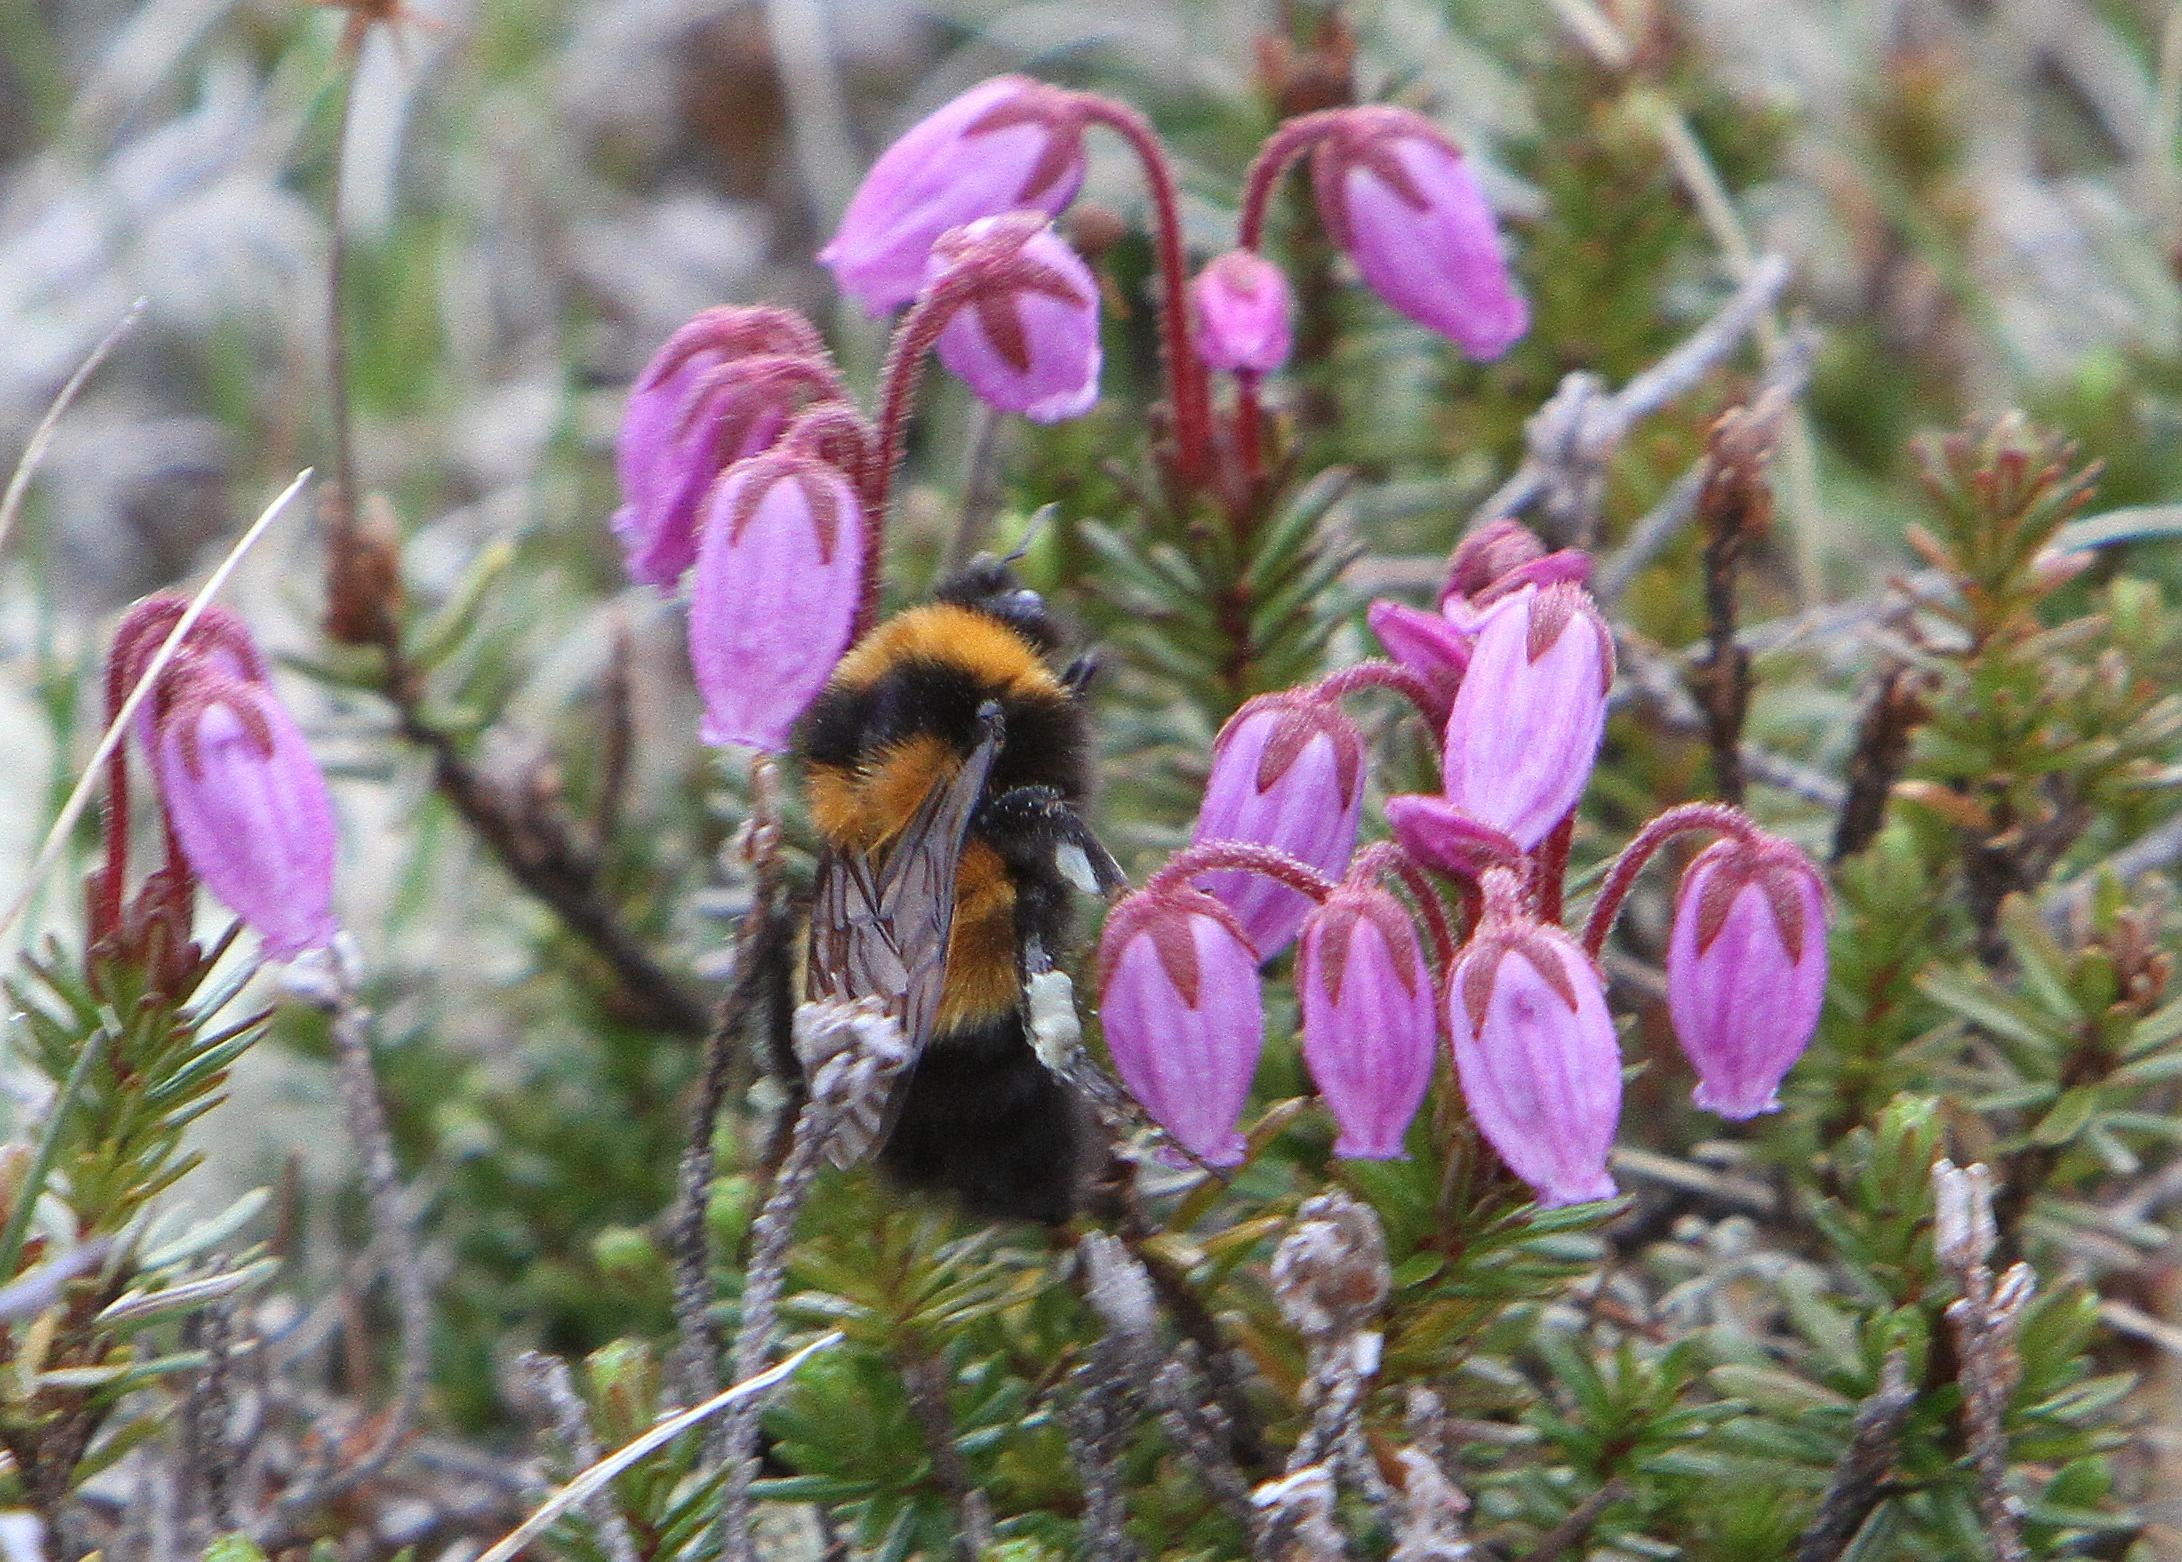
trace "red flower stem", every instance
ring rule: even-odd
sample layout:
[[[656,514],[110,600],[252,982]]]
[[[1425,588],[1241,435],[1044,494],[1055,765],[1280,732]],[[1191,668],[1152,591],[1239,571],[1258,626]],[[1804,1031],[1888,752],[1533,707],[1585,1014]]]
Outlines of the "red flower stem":
[[[1330,133],[1348,111],[1337,107],[1284,120],[1261,145],[1246,175],[1238,229],[1238,242],[1244,250],[1259,250],[1272,194],[1280,178],[1293,161]]]
[[[1738,809],[1718,803],[1687,803],[1670,808],[1648,822],[1613,863],[1588,916],[1581,940],[1588,954],[1596,961],[1621,907],[1643,867],[1666,842],[1682,833],[1704,830],[1750,839],[1760,834],[1754,823]]]
[[[1398,663],[1382,658],[1372,658],[1341,668],[1312,684],[1306,692],[1337,701],[1354,692],[1369,688],[1388,689],[1400,694],[1415,707],[1428,726],[1435,726],[1436,703],[1431,690],[1422,678]]]
[[[1332,129],[1342,110],[1334,109],[1301,116],[1284,122],[1262,145],[1247,174],[1237,242],[1244,250],[1260,250],[1270,198],[1281,176],[1293,162]],[[1258,375],[1243,373],[1237,375],[1236,435],[1238,458],[1247,486],[1255,487],[1263,478],[1262,417],[1258,395]]]
[[[97,885],[88,942],[92,944],[119,932],[126,875],[130,813],[128,790],[127,742],[117,742],[108,757],[106,794],[102,817],[105,858]],[[123,684],[120,651],[117,646],[107,666],[107,722],[112,723],[131,690]]]
[[[870,460],[866,487],[869,521],[866,532],[861,601],[852,636],[859,640],[876,623],[880,601],[888,502],[893,479],[904,457],[908,419],[925,359],[957,307],[959,290],[943,282],[911,306],[894,333],[883,368],[881,410]]]
[[[1234,376],[1237,390],[1235,429],[1237,457],[1247,488],[1254,490],[1262,481],[1264,464],[1261,433],[1262,415],[1258,393],[1259,374],[1239,370]]]
[[[1140,894],[1170,893],[1195,876],[1210,871],[1236,870],[1256,873],[1321,902],[1336,888],[1334,881],[1288,853],[1272,847],[1248,843],[1216,840],[1192,845],[1175,854],[1147,880]]]
[[[1438,983],[1442,987],[1452,967],[1457,946],[1441,899],[1421,869],[1398,843],[1382,840],[1364,848],[1351,867],[1351,876],[1389,875],[1399,880],[1409,893],[1426,924],[1434,952]]]
[[[1541,921],[1559,925],[1564,911],[1565,881],[1574,825],[1575,814],[1573,808],[1552,831],[1531,857],[1531,893]]]
[[[1080,94],[1077,100],[1088,120],[1117,132],[1130,144],[1142,167],[1154,210],[1156,246],[1163,280],[1162,333],[1170,397],[1173,406],[1179,475],[1188,486],[1200,486],[1208,476],[1211,414],[1207,374],[1196,353],[1188,306],[1188,274],[1177,187],[1166,151],[1150,122],[1131,106],[1096,94]]]

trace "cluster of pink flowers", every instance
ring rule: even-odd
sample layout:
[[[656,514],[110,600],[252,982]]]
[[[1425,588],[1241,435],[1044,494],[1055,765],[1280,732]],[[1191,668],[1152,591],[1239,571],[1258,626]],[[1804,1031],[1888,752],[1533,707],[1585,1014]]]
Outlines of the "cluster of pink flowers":
[[[185,934],[193,885],[200,882],[260,935],[268,955],[288,959],[329,944],[339,930],[332,906],[337,833],[327,784],[295,721],[271,684],[266,662],[241,618],[217,605],[204,607],[138,707],[130,735],[151,770],[166,827],[167,861],[147,884],[146,907],[178,918]],[[106,667],[109,714],[117,716],[188,609],[186,598],[160,593],[137,604],[118,627]],[[124,934],[129,802],[126,748],[115,749],[109,773],[106,863],[93,884],[93,941]]]
[[[1137,155],[1150,188],[1162,277],[1172,474],[1180,488],[1246,494],[1261,476],[1255,380],[1284,364],[1292,347],[1292,301],[1283,273],[1259,253],[1267,204],[1281,172],[1308,154],[1322,220],[1367,283],[1393,306],[1481,358],[1500,354],[1527,328],[1527,308],[1510,280],[1493,214],[1463,156],[1423,117],[1380,105],[1308,115],[1281,126],[1251,169],[1236,247],[1189,273],[1173,176],[1158,137],[1136,111],[1102,96],[1006,75],[976,85],[911,128],[873,165],[821,255],[843,292],[875,316],[902,310],[873,420],[858,412],[814,328],[792,311],[728,307],[704,312],[668,340],[633,386],[617,449],[624,503],[613,521],[632,579],[670,591],[694,571],[688,634],[708,742],[779,750],[832,667],[876,609],[888,491],[922,363],[928,352],[993,408],[1045,423],[1080,416],[1096,403],[1101,362],[1098,280],[1051,226],[1084,186],[1090,129],[1117,133]],[[1235,438],[1216,447],[1206,368],[1236,375]],[[1212,471],[1218,453],[1230,453],[1239,471]]]
[[[1339,1131],[1338,1156],[1396,1157],[1428,1090],[1443,1026],[1464,1101],[1480,1133],[1547,1205],[1597,1200],[1615,1192],[1607,1164],[1621,1107],[1622,1061],[1597,957],[1637,873],[1665,841],[1692,829],[1719,835],[1682,876],[1667,957],[1670,1019],[1697,1077],[1696,1104],[1735,1120],[1776,1109],[1778,1087],[1815,1032],[1825,983],[1825,901],[1819,872],[1801,851],[1723,805],[1683,804],[1650,821],[1609,869],[1580,939],[1559,925],[1569,835],[1601,741],[1613,664],[1612,638],[1585,586],[1590,564],[1580,552],[1549,553],[1523,527],[1501,521],[1459,547],[1437,615],[1382,601],[1370,617],[1396,661],[1364,664],[1244,705],[1221,732],[1194,840],[1110,915],[1100,951],[1100,1012],[1117,1071],[1148,1112],[1190,1153],[1215,1166],[1241,1159],[1240,1121],[1264,1039],[1258,969],[1295,941],[1303,1058]],[[1391,839],[1357,850],[1365,775],[1365,744],[1338,701],[1370,685],[1399,690],[1440,730],[1443,792],[1387,800]],[[1453,936],[1433,873],[1453,881],[1468,912],[1461,940]]]

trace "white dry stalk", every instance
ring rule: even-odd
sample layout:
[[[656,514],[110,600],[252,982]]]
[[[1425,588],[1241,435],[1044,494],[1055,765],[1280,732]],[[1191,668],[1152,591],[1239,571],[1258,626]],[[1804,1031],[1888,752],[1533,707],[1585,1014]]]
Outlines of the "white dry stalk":
[[[577,1476],[532,1513],[529,1518],[477,1558],[477,1562],[510,1562],[570,1509],[586,1502],[630,1467],[718,1413],[762,1394],[789,1378],[809,1358],[842,1342],[843,1333],[832,1330],[765,1371],[735,1384],[714,1397],[655,1426]]]
[[[306,468],[273,500],[241,536],[192,599],[144,669],[136,685],[112,719],[78,781],[61,808],[20,889],[0,920],[0,940],[6,939],[30,904],[40,882],[56,861],[83,812],[115,747],[120,743],[136,713],[208,605],[247,554],[313,476],[312,469]]]
[[[30,437],[0,500],[0,551],[3,551],[28,491],[29,483],[41,463],[61,418],[102,363],[141,318],[150,300],[139,296],[95,346],[61,388]]]

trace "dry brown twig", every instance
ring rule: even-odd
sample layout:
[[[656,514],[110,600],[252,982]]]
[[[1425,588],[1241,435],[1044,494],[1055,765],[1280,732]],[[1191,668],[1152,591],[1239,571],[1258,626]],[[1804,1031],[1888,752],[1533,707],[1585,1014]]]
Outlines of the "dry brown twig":
[[[2006,1412],[2022,1373],[2015,1342],[2023,1310],[2036,1290],[2036,1276],[2027,1264],[2018,1261],[1996,1280],[1989,1263],[1999,1237],[1991,1172],[1982,1163],[1959,1169],[1943,1158],[1933,1168],[1935,1252],[1963,1294],[1946,1309],[1945,1318],[1954,1339],[1963,1399],[1961,1417],[1974,1472],[1977,1504],[1995,1562],[2026,1562],[2029,1555],[2022,1538],[2022,1503],[2007,1487],[2009,1458],[2005,1426]]]

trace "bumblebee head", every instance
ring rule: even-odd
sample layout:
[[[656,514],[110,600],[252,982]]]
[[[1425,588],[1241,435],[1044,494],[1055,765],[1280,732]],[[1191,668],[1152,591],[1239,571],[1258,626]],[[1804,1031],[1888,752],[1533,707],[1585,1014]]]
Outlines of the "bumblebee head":
[[[1041,594],[1022,585],[1007,560],[980,554],[962,571],[942,584],[934,594],[938,601],[966,608],[1005,623],[1041,654],[1050,653],[1061,644],[1060,632]]]

